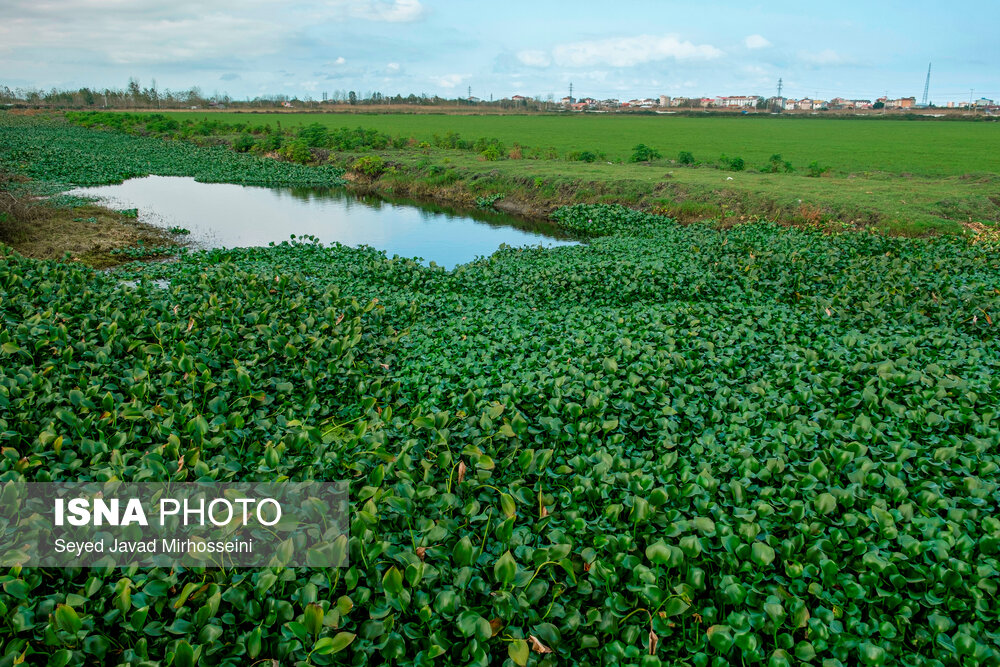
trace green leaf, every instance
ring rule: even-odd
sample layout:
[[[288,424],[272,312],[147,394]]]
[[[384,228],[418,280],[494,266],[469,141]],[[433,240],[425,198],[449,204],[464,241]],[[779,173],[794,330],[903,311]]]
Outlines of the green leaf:
[[[64,667],[70,663],[73,659],[73,653],[66,649],[61,649],[52,654],[47,662],[47,667]]]
[[[382,580],[383,587],[386,593],[391,596],[397,596],[403,589],[403,578],[401,572],[395,566],[391,566],[385,573]]]
[[[340,632],[332,638],[328,637],[320,638],[315,644],[312,652],[321,655],[331,655],[340,652],[352,643],[357,635],[346,632]]]
[[[508,654],[511,660],[517,665],[524,667],[528,661],[530,653],[528,643],[522,639],[514,639],[508,646]]]
[[[668,617],[674,616],[682,613],[690,608],[690,604],[679,597],[676,596],[669,599],[662,609],[663,613]]]
[[[757,541],[753,544],[751,552],[751,559],[755,565],[764,567],[768,566],[775,560],[775,553],[774,549],[765,543]]]
[[[325,614],[323,609],[319,604],[313,603],[308,603],[304,612],[304,624],[308,632],[316,637],[321,631],[323,626],[323,622]]]
[[[471,611],[465,611],[459,615],[457,623],[458,628],[464,637],[473,637],[480,641],[486,642],[492,635],[492,629],[488,621],[478,614]]]
[[[645,552],[647,558],[654,564],[669,564],[671,557],[671,552],[669,548],[662,539],[648,546]]]
[[[194,667],[195,663],[194,655],[194,651],[192,647],[187,641],[182,639],[177,644],[174,652],[173,667]]]
[[[517,565],[509,549],[497,560],[494,566],[494,574],[498,582],[506,586],[513,582],[516,574]]]
[[[75,635],[82,628],[82,622],[77,613],[73,608],[65,604],[58,604],[55,609],[54,616],[58,627],[65,632]]]
[[[463,536],[456,545],[453,550],[453,558],[457,566],[466,566],[471,564],[474,556],[474,552],[475,548],[468,536]]]
[[[832,494],[824,492],[817,496],[814,501],[814,506],[817,512],[824,515],[831,513],[836,509],[837,505],[836,499]]]
[[[5,581],[2,585],[4,592],[15,598],[23,600],[27,598],[28,588],[24,580],[20,579],[12,579],[14,580]]]

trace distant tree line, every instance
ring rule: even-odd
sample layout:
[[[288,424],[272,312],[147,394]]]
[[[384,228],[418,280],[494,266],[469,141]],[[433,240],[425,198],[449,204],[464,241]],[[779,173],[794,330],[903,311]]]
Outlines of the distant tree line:
[[[358,106],[389,105],[486,107],[509,110],[544,111],[559,108],[549,94],[545,100],[540,97],[486,101],[470,98],[448,98],[426,94],[390,95],[376,91],[335,90],[331,93],[324,93],[321,100],[276,94],[236,100],[227,94],[215,93],[207,96],[198,86],[183,90],[159,89],[154,79],[149,86],[142,86],[138,79],[131,77],[124,88],[94,88],[84,87],[74,90],[52,88],[48,90],[0,85],[0,106],[18,108],[115,109],[159,109],[204,107],[263,108],[288,106],[318,109],[331,104]]]

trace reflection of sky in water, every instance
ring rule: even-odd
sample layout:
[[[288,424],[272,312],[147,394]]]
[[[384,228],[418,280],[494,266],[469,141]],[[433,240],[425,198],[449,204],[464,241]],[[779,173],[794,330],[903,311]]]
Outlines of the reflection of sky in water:
[[[449,268],[492,253],[503,243],[511,246],[542,245],[549,247],[574,243],[564,238],[553,238],[559,231],[544,225],[534,225],[502,216],[483,216],[481,221],[465,215],[388,202],[372,198],[359,199],[340,189],[323,190],[251,187],[238,185],[197,183],[191,178],[149,176],[116,185],[77,189],[74,193],[101,197],[113,208],[138,208],[141,220],[166,227],[179,226],[191,230],[190,239],[199,245],[218,247],[262,246],[287,240],[290,235],[313,235],[325,243],[339,242],[348,246],[368,245],[387,252],[388,256],[420,257]]]

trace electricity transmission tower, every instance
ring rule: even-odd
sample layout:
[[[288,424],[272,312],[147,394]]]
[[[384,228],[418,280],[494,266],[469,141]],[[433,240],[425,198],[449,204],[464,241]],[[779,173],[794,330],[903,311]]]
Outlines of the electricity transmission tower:
[[[926,107],[928,106],[929,89],[929,85],[931,72],[931,67],[932,63],[929,63],[922,99],[921,106]]]

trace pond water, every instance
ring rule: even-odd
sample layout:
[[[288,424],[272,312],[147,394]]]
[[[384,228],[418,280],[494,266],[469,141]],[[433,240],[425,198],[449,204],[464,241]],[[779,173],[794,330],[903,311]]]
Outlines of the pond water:
[[[451,209],[349,194],[342,188],[270,188],[196,182],[193,178],[149,176],[114,185],[75,189],[73,194],[99,197],[108,207],[119,209],[138,208],[140,220],[163,227],[179,226],[191,231],[189,238],[198,247],[234,247],[263,246],[288,240],[291,235],[311,235],[326,243],[338,242],[350,246],[367,245],[387,252],[388,256],[416,257],[449,268],[493,253],[500,245],[552,247],[577,243],[553,225],[531,222],[500,214],[458,212]]]

